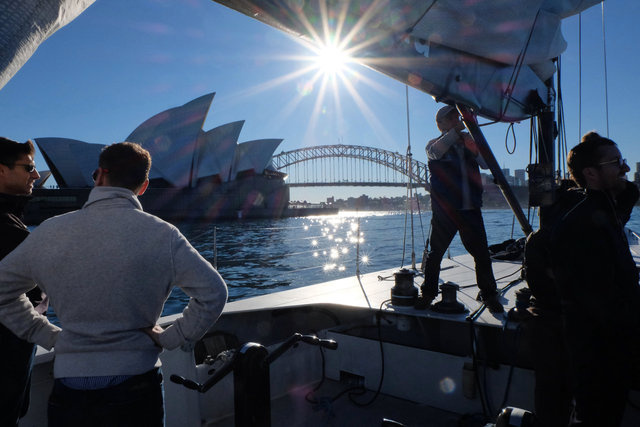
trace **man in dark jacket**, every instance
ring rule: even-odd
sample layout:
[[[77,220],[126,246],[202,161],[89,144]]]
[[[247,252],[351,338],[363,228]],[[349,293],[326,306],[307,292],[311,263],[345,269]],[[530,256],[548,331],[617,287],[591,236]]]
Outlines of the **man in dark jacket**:
[[[436,123],[442,135],[428,142],[426,147],[430,176],[432,213],[430,242],[431,248],[428,252],[425,247],[426,255],[422,266],[425,280],[421,288],[421,297],[418,301],[417,308],[428,305],[437,295],[441,260],[455,235],[459,231],[462,242],[475,261],[477,283],[480,290],[479,298],[484,302],[492,313],[503,313],[503,308],[498,297],[495,278],[494,278],[481,209],[483,191],[479,167],[487,168],[472,138],[464,129],[457,110],[452,105],[440,108],[436,116]]]
[[[527,239],[524,255],[524,274],[532,295],[529,311],[532,315],[528,323],[531,334],[531,351],[535,375],[535,403],[536,427],[568,427],[573,405],[573,392],[571,384],[571,365],[563,330],[562,305],[553,269],[550,240],[552,231],[563,216],[586,197],[583,190],[575,187],[573,180],[564,180],[557,192],[555,204],[546,208],[540,219],[540,229],[530,234]]]
[[[26,238],[29,232],[22,220],[23,209],[32,191],[34,181],[40,177],[35,167],[33,158],[35,151],[33,142],[20,143],[0,136],[0,260],[6,256]],[[0,323],[0,426],[15,426],[28,410],[31,371],[35,349],[34,345],[18,338]],[[37,287],[26,295],[39,312],[44,313],[47,308],[46,300]]]
[[[570,425],[586,427],[592,426],[605,427],[620,426],[631,384],[633,343],[640,333],[640,290],[636,265],[630,252],[624,226],[638,197],[638,190],[624,178],[629,168],[613,141],[590,131],[568,155],[568,165],[572,178],[584,189],[585,197],[563,215],[551,234],[551,250],[554,274],[561,298],[565,337],[572,369],[573,389],[575,408]]]

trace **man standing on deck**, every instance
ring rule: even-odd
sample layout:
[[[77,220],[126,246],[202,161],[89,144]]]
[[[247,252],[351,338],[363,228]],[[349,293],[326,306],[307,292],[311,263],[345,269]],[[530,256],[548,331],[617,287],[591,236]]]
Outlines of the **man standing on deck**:
[[[463,244],[475,261],[477,283],[480,289],[478,299],[483,301],[492,313],[500,313],[504,311],[497,292],[496,282],[493,274],[481,209],[483,189],[479,169],[480,164],[485,170],[487,167],[470,135],[465,130],[456,107],[447,105],[441,108],[436,115],[436,123],[442,135],[428,142],[426,148],[430,175],[432,214],[430,239],[431,251],[426,247],[424,261],[422,267],[425,279],[421,287],[421,295],[416,304],[416,308],[423,308],[429,305],[438,294],[438,284],[441,260],[455,235],[458,231]]]
[[[28,238],[0,263],[0,321],[17,335],[48,348],[55,347],[54,372],[55,382],[49,401],[48,414],[49,426],[162,426],[164,421],[163,389],[158,357],[163,348],[174,349],[187,342],[198,340],[213,324],[221,313],[227,298],[226,284],[209,263],[199,255],[177,228],[143,211],[137,197],[146,190],[151,162],[150,154],[137,144],[124,142],[111,145],[102,150],[94,176],[95,186],[82,209],[49,219],[36,228]],[[165,301],[175,285],[191,297],[181,316],[166,329],[156,325]],[[63,329],[51,324],[28,303],[23,293],[35,287],[36,283],[46,292]]]
[[[40,176],[36,170],[33,158],[36,149],[31,141],[20,143],[0,136],[0,260],[13,250],[28,236],[29,232],[22,220],[23,210],[29,199],[34,183]],[[0,323],[0,426],[15,426],[28,411],[32,364],[35,352],[35,346],[27,341],[20,339]],[[26,295],[31,303],[41,315],[47,311],[47,301],[40,289],[36,287]]]
[[[630,170],[614,142],[591,131],[583,137],[582,142],[573,148],[568,155],[568,168],[572,177],[583,190],[585,196],[565,213],[552,231],[550,245],[554,272],[562,303],[565,337],[572,367],[573,391],[575,406],[570,425],[586,427],[611,427],[620,425],[626,404],[634,366],[632,358],[634,342],[640,335],[640,292],[638,272],[627,242],[624,227],[638,198],[638,189],[624,177]]]

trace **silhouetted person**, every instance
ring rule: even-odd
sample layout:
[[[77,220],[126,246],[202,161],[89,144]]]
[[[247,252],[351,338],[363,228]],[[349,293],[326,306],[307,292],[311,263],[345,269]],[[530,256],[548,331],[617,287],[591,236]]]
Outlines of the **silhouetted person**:
[[[589,427],[611,427],[620,425],[631,383],[633,342],[640,334],[640,290],[636,265],[630,252],[624,226],[639,195],[637,187],[624,178],[629,168],[614,142],[593,132],[584,135],[582,142],[573,148],[568,155],[568,167],[572,177],[583,190],[584,197],[568,209],[552,232],[550,246],[555,277],[561,297],[565,336],[572,368],[573,390],[575,408],[570,425]]]
[[[421,296],[416,304],[418,308],[429,305],[438,293],[438,284],[441,261],[454,236],[458,231],[464,246],[474,259],[475,263],[477,283],[480,289],[479,297],[487,306],[492,313],[500,313],[504,311],[498,297],[496,283],[493,273],[481,209],[483,188],[479,168],[479,163],[486,167],[471,136],[465,130],[457,110],[452,106],[444,106],[437,112],[436,123],[442,135],[428,142],[426,148],[430,178],[432,214],[430,240],[431,249],[425,248],[426,255],[422,267],[425,279],[421,287]]]
[[[552,206],[545,207],[544,213],[541,217],[541,224],[539,229],[528,236],[525,247],[524,263],[526,282],[532,293],[531,305],[529,310],[532,315],[527,324],[530,328],[532,357],[536,379],[535,388],[535,411],[537,427],[568,427],[573,405],[573,392],[571,380],[571,365],[563,328],[562,307],[561,299],[553,270],[553,262],[551,252],[551,232],[565,213],[584,198],[584,192],[577,188],[569,189],[576,186],[571,180],[565,180],[557,192],[557,199]]]

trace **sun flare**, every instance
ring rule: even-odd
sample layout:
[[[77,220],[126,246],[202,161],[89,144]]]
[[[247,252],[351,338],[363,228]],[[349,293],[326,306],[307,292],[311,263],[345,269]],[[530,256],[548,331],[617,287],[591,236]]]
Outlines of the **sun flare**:
[[[335,45],[325,45],[317,51],[316,64],[319,70],[326,74],[334,74],[343,71],[347,65],[351,62],[351,59],[347,52]]]

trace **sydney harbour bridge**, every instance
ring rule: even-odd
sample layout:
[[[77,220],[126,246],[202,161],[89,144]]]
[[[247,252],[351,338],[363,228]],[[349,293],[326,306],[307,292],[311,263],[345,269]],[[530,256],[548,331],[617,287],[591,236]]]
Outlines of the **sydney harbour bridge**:
[[[273,165],[279,171],[288,174],[287,184],[291,187],[330,186],[365,186],[388,187],[406,187],[410,184],[414,188],[428,189],[428,175],[426,163],[415,160],[410,156],[378,148],[352,145],[325,145],[308,147],[280,153],[273,156]]]

